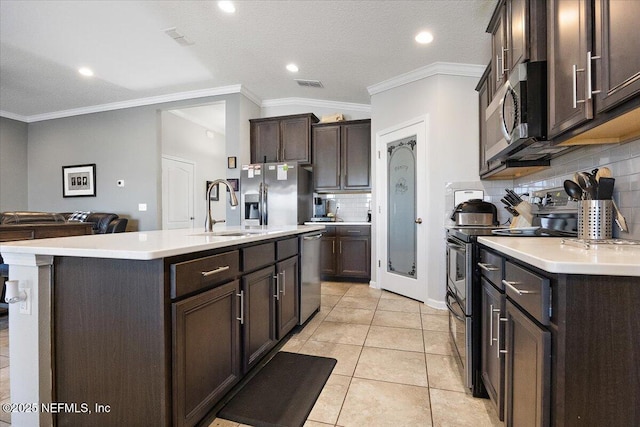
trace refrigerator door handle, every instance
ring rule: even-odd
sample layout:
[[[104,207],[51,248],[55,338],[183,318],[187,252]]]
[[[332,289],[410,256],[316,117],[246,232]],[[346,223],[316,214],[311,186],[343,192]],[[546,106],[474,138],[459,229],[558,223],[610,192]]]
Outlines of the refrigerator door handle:
[[[268,225],[268,184],[261,184],[261,193],[262,199],[260,216],[261,220],[261,225],[265,226]]]

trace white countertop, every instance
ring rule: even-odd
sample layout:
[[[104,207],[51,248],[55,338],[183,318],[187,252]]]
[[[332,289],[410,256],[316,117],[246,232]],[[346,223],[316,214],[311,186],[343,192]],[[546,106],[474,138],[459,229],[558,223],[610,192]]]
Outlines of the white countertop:
[[[348,226],[359,225],[370,226],[371,224],[370,222],[362,221],[335,221],[317,222],[313,222],[309,221],[311,222],[305,222],[304,225],[320,225],[320,224],[328,226],[337,225],[343,225]]]
[[[551,273],[598,275],[627,276],[640,276],[640,246],[599,245],[586,249],[567,244],[561,245],[561,238],[539,237],[507,237],[491,236],[489,237],[478,237],[478,242],[484,245],[536,267]]]
[[[148,260],[254,242],[274,238],[323,230],[325,225],[316,224],[309,226],[303,225],[268,227],[264,229],[246,230],[240,227],[227,227],[216,225],[213,233],[227,233],[246,232],[250,234],[240,236],[218,235],[204,232],[202,228],[119,233],[90,235],[45,239],[5,242],[0,245],[0,252],[7,263],[12,254],[28,254],[62,256]]]

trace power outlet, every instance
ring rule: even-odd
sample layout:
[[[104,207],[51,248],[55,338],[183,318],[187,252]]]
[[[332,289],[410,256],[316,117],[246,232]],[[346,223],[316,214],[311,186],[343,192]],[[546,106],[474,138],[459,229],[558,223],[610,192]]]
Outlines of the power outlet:
[[[29,288],[22,288],[20,290],[25,292],[26,296],[25,300],[23,300],[19,302],[19,312],[20,314],[31,315],[31,289]]]

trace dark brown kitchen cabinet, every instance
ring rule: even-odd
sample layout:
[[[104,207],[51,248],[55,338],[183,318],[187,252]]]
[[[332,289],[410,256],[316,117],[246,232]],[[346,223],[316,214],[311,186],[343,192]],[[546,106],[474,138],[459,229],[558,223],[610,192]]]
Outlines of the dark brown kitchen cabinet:
[[[489,98],[492,99],[498,89],[506,82],[507,72],[505,61],[509,61],[506,56],[508,51],[506,33],[506,2],[503,0],[497,4],[492,17],[486,31],[491,34],[492,46],[492,55],[490,64],[492,72],[492,79],[493,83]]]
[[[275,268],[271,266],[243,276],[242,281],[242,296],[243,308],[242,312],[243,334],[243,369],[245,373],[251,368],[270,350],[274,347],[277,342],[275,319],[276,321],[275,281],[274,282]]]
[[[336,192],[371,191],[371,126],[370,119],[325,124],[316,124],[312,128],[314,187],[317,192]]]
[[[250,119],[250,154],[252,163],[273,162],[298,162],[302,164],[311,164],[311,123],[318,123],[318,118],[312,113],[256,119]]]
[[[276,288],[277,319],[277,338],[282,339],[298,322],[299,314],[298,291],[298,267],[299,263],[297,255],[276,264],[277,285]]]
[[[493,88],[492,81],[491,64],[488,64],[476,88],[478,92],[479,114],[479,175],[481,176],[489,171],[489,165],[486,159],[485,149],[487,140],[486,117],[486,109],[489,105]]]
[[[370,280],[370,259],[371,247],[370,226],[334,226],[333,229],[326,229],[321,240],[321,277],[324,279],[337,279]]]
[[[638,107],[638,95],[640,91],[640,58],[637,53],[640,49],[640,28],[635,19],[640,13],[640,3],[632,1],[598,0],[594,2],[587,0],[549,0],[548,5],[548,15],[549,138],[557,138],[561,142]],[[606,134],[588,135],[592,142],[621,142],[613,129]],[[624,135],[637,134],[639,130],[637,125],[630,130],[627,124]]]
[[[235,384],[242,374],[240,364],[240,323],[237,319],[239,315],[239,284],[237,280],[172,304],[173,328],[174,332],[172,349],[173,371],[173,426],[192,426],[197,424],[220,398]]]
[[[500,420],[504,420],[504,354],[501,350],[504,346],[504,329],[502,320],[505,315],[505,296],[484,278],[482,278],[481,317],[481,377],[488,394],[495,406]]]

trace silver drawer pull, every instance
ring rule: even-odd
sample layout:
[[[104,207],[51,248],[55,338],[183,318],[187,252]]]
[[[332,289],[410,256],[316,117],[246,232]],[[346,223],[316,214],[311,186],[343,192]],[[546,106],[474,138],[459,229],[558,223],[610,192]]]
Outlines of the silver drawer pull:
[[[202,276],[205,277],[206,277],[222,272],[230,269],[230,266],[226,265],[228,266],[222,266],[215,269],[214,270],[206,271],[201,272]]]
[[[482,269],[489,272],[495,271],[499,271],[500,270],[498,267],[494,266],[491,264],[481,263],[477,263],[478,266]]]
[[[236,294],[236,296],[240,298],[240,317],[239,317],[235,319],[241,322],[240,323],[242,326],[244,323],[244,291],[242,290],[241,289],[240,294]]]
[[[361,232],[362,231],[356,230],[347,230],[347,233],[360,234]]]
[[[539,292],[533,291],[529,291],[521,290],[515,287],[514,285],[518,284],[518,282],[510,282],[506,280],[502,280],[502,283],[510,288],[519,295],[532,294],[536,294]]]

